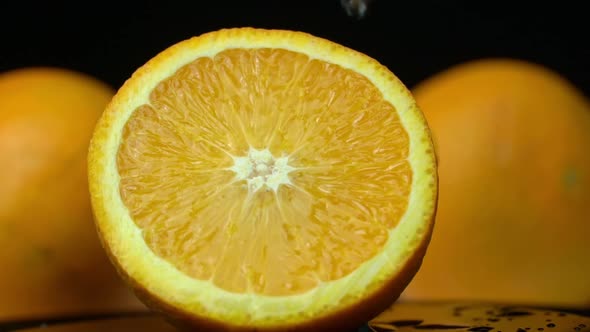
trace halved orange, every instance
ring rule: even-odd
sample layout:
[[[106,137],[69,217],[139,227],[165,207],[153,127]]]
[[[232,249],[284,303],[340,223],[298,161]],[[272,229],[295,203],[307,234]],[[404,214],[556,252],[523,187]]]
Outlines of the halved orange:
[[[430,238],[436,204],[437,186],[436,165],[429,129],[410,92],[390,71],[366,55],[309,34],[291,31],[240,28],[215,31],[181,42],[165,50],[136,71],[117,93],[96,126],[89,153],[89,183],[97,225],[105,247],[118,270],[146,303],[180,324],[212,330],[315,330],[351,327],[372,318],[394,301],[418,269]]]

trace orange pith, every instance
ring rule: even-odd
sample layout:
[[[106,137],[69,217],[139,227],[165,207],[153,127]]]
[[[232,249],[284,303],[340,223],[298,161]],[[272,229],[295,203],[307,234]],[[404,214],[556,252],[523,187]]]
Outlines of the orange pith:
[[[369,79],[354,71],[291,51],[277,48],[226,49],[212,57],[201,57],[182,67],[151,92],[148,103],[137,108],[126,123],[117,157],[121,197],[136,225],[142,230],[144,240],[153,252],[192,278],[210,281],[218,287],[231,292],[267,295],[290,295],[304,293],[324,282],[339,279],[349,274],[380,251],[387,240],[389,230],[396,226],[406,210],[412,179],[412,171],[408,162],[409,139],[395,109]],[[283,156],[291,168],[287,175],[288,180],[275,187],[268,185],[254,186],[244,179],[237,177],[235,160],[266,149],[277,160]],[[272,160],[249,173],[249,177],[268,176],[274,166]]]

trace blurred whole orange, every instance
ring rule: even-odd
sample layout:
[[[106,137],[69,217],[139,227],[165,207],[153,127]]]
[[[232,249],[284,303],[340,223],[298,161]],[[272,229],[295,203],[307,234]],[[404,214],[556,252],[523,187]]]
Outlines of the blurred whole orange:
[[[523,61],[507,59],[482,59],[453,67],[424,81],[412,90],[432,129],[439,157],[440,194],[434,234],[422,267],[402,296],[406,300],[465,300],[531,304],[570,307],[590,307],[590,104],[584,95],[565,79],[547,68]]]
[[[92,220],[86,174],[86,161],[87,149],[93,128],[99,116],[114,93],[111,88],[96,79],[80,73],[56,68],[26,68],[0,73],[0,244],[0,321],[105,313],[143,308],[117,277],[100,245]]]

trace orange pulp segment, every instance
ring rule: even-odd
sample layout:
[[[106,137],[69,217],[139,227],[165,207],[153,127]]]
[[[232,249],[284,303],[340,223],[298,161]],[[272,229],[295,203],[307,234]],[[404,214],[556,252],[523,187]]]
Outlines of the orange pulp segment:
[[[152,251],[192,278],[210,281],[220,288],[237,293],[251,292],[267,295],[289,295],[305,292],[323,282],[342,278],[380,251],[388,237],[388,231],[396,225],[406,210],[412,175],[408,160],[408,135],[400,122],[395,109],[367,78],[351,70],[295,52],[276,48],[227,49],[211,57],[201,57],[185,65],[157,86],[150,95],[149,102],[138,107],[125,125],[117,162],[121,182],[120,191],[124,202]]]

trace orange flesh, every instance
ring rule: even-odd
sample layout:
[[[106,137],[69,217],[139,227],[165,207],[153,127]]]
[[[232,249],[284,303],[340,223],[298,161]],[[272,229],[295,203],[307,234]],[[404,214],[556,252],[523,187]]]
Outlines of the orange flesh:
[[[251,292],[263,295],[286,295],[299,294],[316,287],[318,283],[343,278],[380,251],[388,237],[388,231],[396,225],[406,210],[412,177],[408,161],[409,139],[393,107],[364,76],[339,66],[312,59],[300,53],[279,49],[228,49],[211,58],[200,58],[185,66],[159,85],[150,95],[150,103],[137,108],[126,124],[118,156],[121,195],[134,221],[142,230],[147,245],[158,255],[192,278],[210,281],[220,288],[237,293]],[[288,173],[289,183],[280,185],[276,191],[266,186],[254,191],[247,186],[245,180],[236,180],[233,157],[245,157],[251,147],[258,150],[268,149],[274,157],[288,156],[288,164],[296,169]]]

